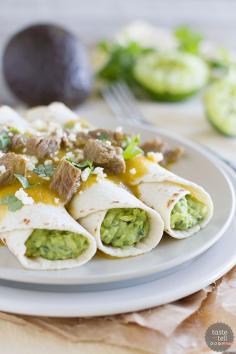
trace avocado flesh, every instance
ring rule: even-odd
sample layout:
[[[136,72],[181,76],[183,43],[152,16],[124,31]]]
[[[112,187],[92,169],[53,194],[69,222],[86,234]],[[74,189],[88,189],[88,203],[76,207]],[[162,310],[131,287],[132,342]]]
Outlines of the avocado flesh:
[[[119,208],[115,209],[111,209],[106,213],[105,217],[101,226],[101,239],[103,244],[117,248],[122,248],[134,246],[148,235],[150,227],[150,223],[148,215],[144,210],[137,208]]]
[[[35,258],[40,257],[49,260],[60,260],[75,259],[80,255],[87,249],[89,244],[87,239],[82,235],[67,231],[53,230],[39,229],[35,229],[25,243],[26,249],[25,255],[28,257]]]
[[[197,225],[205,219],[207,211],[206,205],[202,203],[190,195],[187,195],[179,200],[175,205],[171,213],[171,228],[174,230],[180,230],[182,231],[187,230]]]

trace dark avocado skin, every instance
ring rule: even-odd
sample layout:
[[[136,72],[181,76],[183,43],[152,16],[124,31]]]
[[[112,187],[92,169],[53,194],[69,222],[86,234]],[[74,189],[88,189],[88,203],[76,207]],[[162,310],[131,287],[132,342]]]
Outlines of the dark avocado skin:
[[[15,34],[8,43],[5,49],[3,57],[3,70],[6,82],[16,97],[30,106],[39,105],[46,105],[54,101],[60,101],[69,106],[74,106],[84,101],[90,93],[92,88],[92,71],[85,47],[76,37],[62,28],[52,25],[43,24],[30,26]]]

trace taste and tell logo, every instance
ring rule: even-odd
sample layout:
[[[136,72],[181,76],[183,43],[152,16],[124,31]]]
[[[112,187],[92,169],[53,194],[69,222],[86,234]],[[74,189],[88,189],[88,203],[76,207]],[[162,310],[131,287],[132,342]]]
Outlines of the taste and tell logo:
[[[234,339],[234,334],[231,328],[227,324],[219,322],[220,323],[211,324],[213,325],[209,326],[205,334],[205,339],[206,343],[210,349],[216,352],[223,352],[227,350],[232,346]]]

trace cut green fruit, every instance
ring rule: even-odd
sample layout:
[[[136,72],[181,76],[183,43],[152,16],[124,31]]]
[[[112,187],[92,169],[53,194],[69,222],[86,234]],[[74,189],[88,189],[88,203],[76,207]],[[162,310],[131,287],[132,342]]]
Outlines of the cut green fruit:
[[[205,108],[208,119],[211,124],[221,133],[225,135],[232,136],[236,136],[236,80],[230,80],[227,78],[218,81],[211,86],[208,90],[205,96]]]
[[[40,257],[54,261],[58,260],[75,259],[80,255],[88,248],[89,244],[87,239],[82,235],[67,231],[53,230],[39,229],[35,229],[25,243],[26,251],[25,256],[35,258]]]
[[[141,209],[137,208],[118,208],[116,209],[111,209],[107,212],[105,217],[101,226],[101,239],[104,244],[109,246],[121,248],[129,247],[134,246],[139,242],[145,238],[148,234],[150,226],[149,218],[147,212]]]
[[[209,76],[209,72],[208,67],[202,59],[196,56],[191,54],[174,51],[175,52],[152,53],[145,55],[138,60],[134,69],[134,75],[136,80],[157,99],[163,101],[176,101],[185,99],[191,96],[197,92],[207,84]]]

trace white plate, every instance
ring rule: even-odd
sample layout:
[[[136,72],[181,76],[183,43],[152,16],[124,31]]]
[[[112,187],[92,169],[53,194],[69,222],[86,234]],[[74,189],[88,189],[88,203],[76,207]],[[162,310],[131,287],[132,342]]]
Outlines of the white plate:
[[[236,248],[231,246],[235,243],[236,224],[234,219],[230,226],[223,236],[216,244],[186,267],[179,270],[154,281],[134,286],[129,280],[129,287],[112,290],[104,291],[79,291],[79,287],[66,286],[61,288],[61,290],[49,291],[46,286],[40,287],[45,291],[37,291],[37,286],[33,285],[27,285],[29,290],[4,286],[0,281],[0,311],[30,315],[62,317],[82,317],[107,315],[140,310],[156,306],[176,300],[197,291],[218,279],[236,264]],[[236,192],[236,181],[234,176],[234,184]]]
[[[216,160],[211,154],[207,152],[197,145],[187,140],[164,131],[158,131],[158,135],[168,142],[172,145],[183,146],[186,151],[185,157],[177,164],[173,168],[174,172],[203,186],[209,191],[213,198],[215,209],[214,215],[212,220],[206,228],[190,238],[182,240],[177,240],[170,237],[164,237],[158,247],[148,254],[132,258],[115,260],[97,257],[82,267],[68,270],[54,271],[31,271],[23,269],[13,255],[5,248],[0,248],[0,279],[29,283],[42,284],[98,284],[137,278],[154,274],[158,272],[166,271],[171,269],[193,259],[203,253],[210,247],[221,237],[231,221],[235,208],[235,199],[232,184]],[[130,126],[124,126],[125,131],[140,133],[143,139],[150,139],[157,135],[157,132],[152,129],[148,129]],[[100,120],[98,125],[114,128],[114,121],[105,119],[104,121]]]

